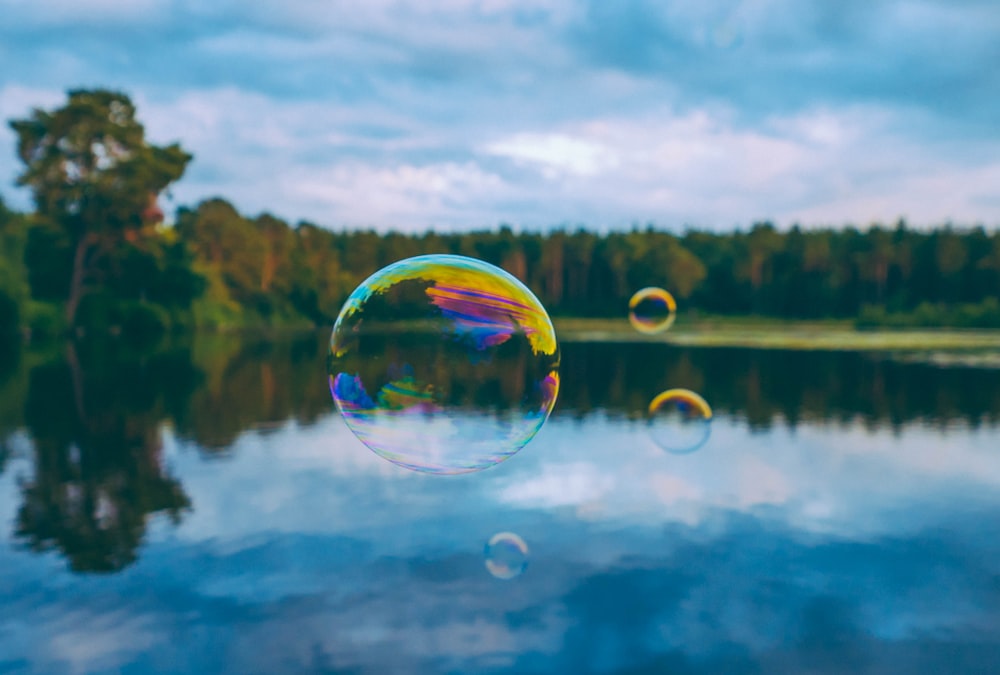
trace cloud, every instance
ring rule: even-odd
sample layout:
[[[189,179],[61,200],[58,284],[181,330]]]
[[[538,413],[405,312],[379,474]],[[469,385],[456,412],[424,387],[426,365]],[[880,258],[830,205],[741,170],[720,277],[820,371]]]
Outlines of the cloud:
[[[604,228],[647,222],[725,227],[767,217],[782,224],[892,221],[904,214],[912,223],[1000,221],[995,185],[1000,143],[995,123],[1000,113],[1000,46],[1000,19],[989,2],[928,0],[830,4],[772,0],[690,3],[504,0],[351,3],[298,0],[282,4],[156,0],[128,3],[11,2],[0,32],[0,96],[5,117],[25,115],[32,105],[52,106],[66,88],[98,85],[124,89],[135,96],[153,139],[179,139],[197,158],[175,193],[181,204],[220,194],[251,213],[267,209],[291,220],[305,219],[331,226],[373,226],[381,229],[466,228],[506,222],[534,227],[577,222]],[[28,204],[27,196],[8,187],[17,171],[11,132],[0,129],[0,189],[20,207]]]
[[[933,0],[906,2],[883,0],[867,3],[802,3],[791,0],[773,0],[685,5],[637,1],[611,5],[592,0],[568,32],[568,40],[586,62],[637,74],[673,85],[674,104],[702,106],[706,101],[726,102],[749,120],[784,111],[793,111],[825,105],[858,104],[912,106],[945,116],[949,125],[981,125],[1000,108],[1000,100],[986,89],[996,82],[996,71],[982,72],[982,65],[1000,60],[1000,46],[990,37],[1000,25],[1000,19],[982,3],[949,3]],[[739,29],[739,40],[725,35]]]
[[[617,164],[613,154],[601,145],[574,137],[557,134],[520,134],[498,141],[486,146],[485,152],[539,166],[545,178],[554,178],[562,172],[584,176],[592,176],[613,167]]]
[[[821,109],[789,117],[771,118],[759,126],[743,126],[721,114],[705,110],[679,116],[668,110],[656,116],[596,120],[540,136],[515,135],[487,145],[486,152],[505,155],[527,166],[522,171],[536,174],[536,180],[522,184],[523,196],[553,220],[559,217],[547,204],[560,203],[565,219],[582,222],[609,220],[616,225],[648,221],[672,224],[733,225],[752,219],[774,219],[781,223],[891,222],[904,215],[921,224],[953,218],[972,221],[983,214],[981,203],[989,194],[1000,164],[995,158],[973,161],[959,150],[949,157],[943,150],[931,151],[895,131],[896,118],[887,111],[867,109],[840,111]]]

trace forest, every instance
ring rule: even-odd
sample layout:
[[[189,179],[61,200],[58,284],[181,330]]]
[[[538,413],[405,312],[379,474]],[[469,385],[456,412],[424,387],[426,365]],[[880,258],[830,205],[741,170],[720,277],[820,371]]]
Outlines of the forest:
[[[779,229],[765,221],[731,233],[685,229],[679,224],[648,224],[602,234],[602,224],[526,232],[502,223],[494,229],[458,233],[343,230],[334,223],[287,222],[272,214],[243,215],[221,196],[180,208],[167,220],[157,199],[182,176],[192,157],[177,144],[162,147],[149,144],[128,95],[106,90],[75,90],[62,107],[10,121],[23,167],[17,183],[31,192],[36,207],[31,213],[10,209],[0,196],[0,332],[34,336],[105,333],[145,336],[177,331],[328,326],[347,296],[367,275],[395,260],[418,254],[453,253],[476,257],[506,269],[529,285],[553,316],[623,317],[632,292],[649,285],[671,290],[685,314],[852,320],[860,327],[929,327],[1000,328],[1000,231],[980,225],[913,228],[904,223]]]

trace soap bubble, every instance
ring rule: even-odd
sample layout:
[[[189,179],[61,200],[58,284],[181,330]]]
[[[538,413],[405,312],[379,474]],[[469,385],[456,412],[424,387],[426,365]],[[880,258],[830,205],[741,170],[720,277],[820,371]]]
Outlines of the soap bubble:
[[[685,454],[695,452],[707,442],[711,429],[712,410],[706,401],[696,393],[685,389],[671,389],[661,393],[652,400],[648,407],[647,422],[649,426],[649,434],[654,443],[662,449],[673,454]]]
[[[407,469],[438,474],[456,474],[482,470],[510,458],[534,436],[546,420],[557,398],[559,356],[554,330],[546,312],[532,292],[510,274],[488,263],[456,255],[428,255],[401,260],[382,269],[363,282],[346,300],[332,332],[327,366],[331,393],[348,426],[363,443],[380,456]]]
[[[484,552],[486,569],[495,577],[499,579],[508,580],[518,576],[524,571],[527,565],[529,552],[528,547],[524,540],[516,534],[508,532],[494,534],[487,543]]]
[[[666,330],[674,323],[676,310],[676,302],[671,294],[661,288],[653,287],[647,287],[636,292],[629,301],[629,321],[635,329],[644,334],[655,334]]]

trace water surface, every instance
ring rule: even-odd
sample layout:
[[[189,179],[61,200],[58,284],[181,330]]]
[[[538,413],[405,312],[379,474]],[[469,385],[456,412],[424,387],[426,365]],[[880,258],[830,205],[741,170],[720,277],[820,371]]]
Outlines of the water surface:
[[[899,362],[885,355],[673,348],[663,345],[565,344],[557,411],[534,440],[512,459],[481,473],[447,477],[411,473],[377,457],[352,436],[330,402],[323,363],[325,335],[269,341],[217,337],[141,350],[118,344],[55,345],[45,350],[6,349],[0,364],[0,672],[631,673],[991,673],[1000,656],[1000,371]],[[667,455],[650,441],[640,415],[652,397],[671,386],[702,393],[717,412],[709,442],[694,455]],[[493,534],[516,532],[530,547],[528,566],[516,579],[498,580],[485,569],[483,547]]]

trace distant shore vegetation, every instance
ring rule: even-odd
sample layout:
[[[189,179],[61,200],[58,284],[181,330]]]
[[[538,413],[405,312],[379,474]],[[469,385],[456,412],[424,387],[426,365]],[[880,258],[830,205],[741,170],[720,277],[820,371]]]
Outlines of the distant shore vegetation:
[[[648,285],[666,288],[679,300],[682,316],[698,315],[842,321],[859,328],[927,328],[1000,329],[1000,231],[945,223],[930,229],[914,229],[901,222],[863,227],[778,229],[764,221],[744,230],[721,233],[693,230],[678,233],[651,225],[620,232],[598,233],[584,227],[536,232],[516,231],[508,225],[465,233],[342,231],[307,222],[291,224],[271,214],[248,216],[220,197],[179,208],[171,225],[166,225],[157,198],[182,176],[191,156],[178,145],[150,146],[127,95],[107,90],[75,90],[62,107],[9,121],[18,138],[18,155],[24,166],[18,182],[32,192],[36,209],[27,213],[11,210],[0,197],[0,333],[37,336],[106,333],[146,337],[177,331],[330,326],[348,294],[366,277],[386,264],[412,255],[447,252],[475,257],[502,267],[528,284],[554,317],[603,318],[624,316],[631,293]]]

